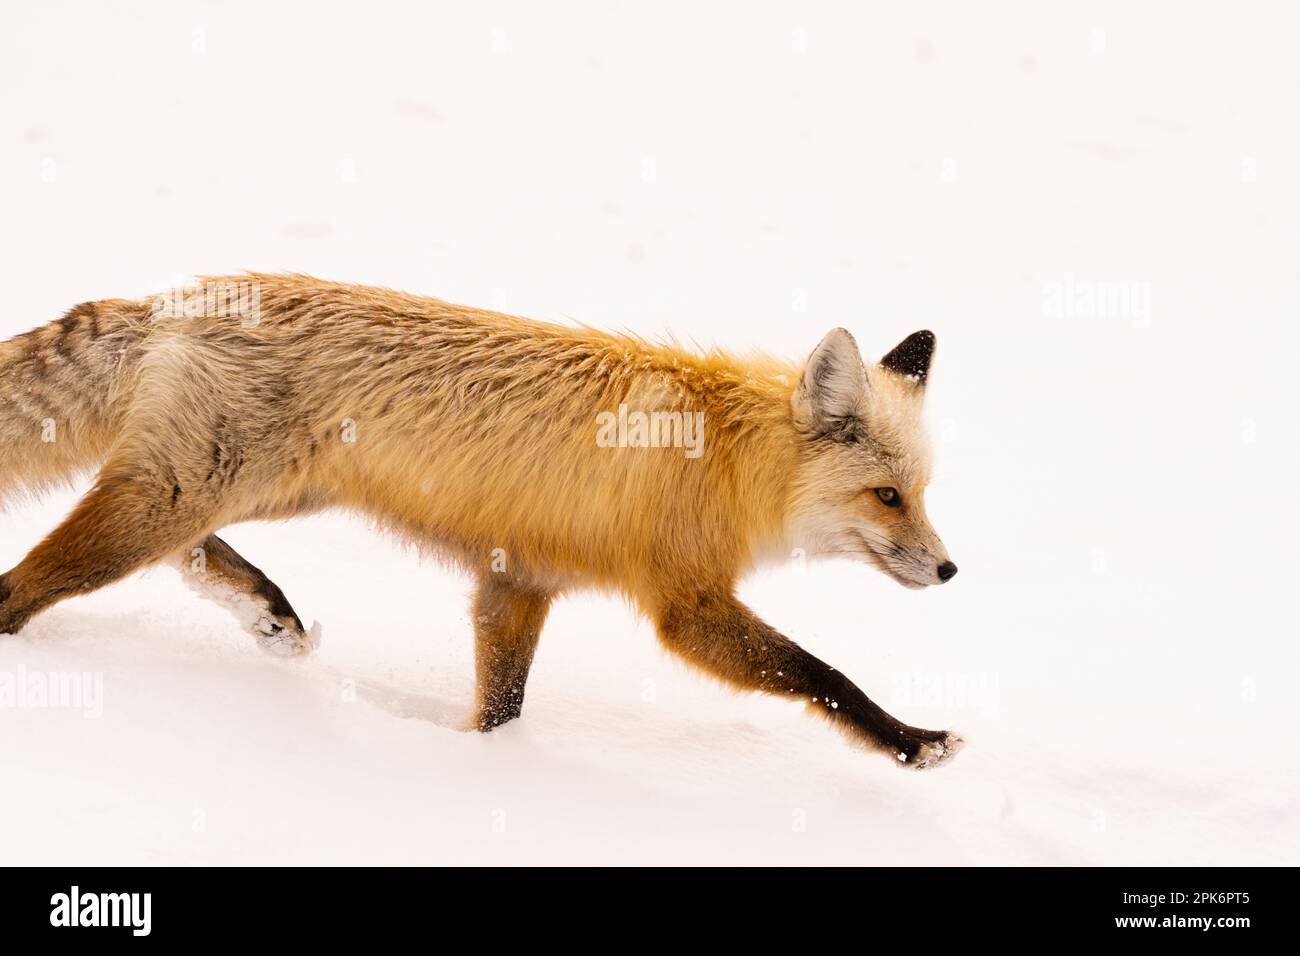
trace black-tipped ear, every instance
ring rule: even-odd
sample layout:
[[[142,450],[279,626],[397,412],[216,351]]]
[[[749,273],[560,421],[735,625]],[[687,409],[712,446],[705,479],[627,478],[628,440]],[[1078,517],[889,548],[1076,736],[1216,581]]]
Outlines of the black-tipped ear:
[[[848,437],[857,425],[859,413],[867,391],[866,371],[856,343],[851,334],[839,327],[827,334],[808,359],[792,400],[796,421],[820,434]]]
[[[933,355],[936,340],[934,334],[926,329],[911,334],[880,360],[879,365],[888,370],[915,379],[921,386],[926,383]]]

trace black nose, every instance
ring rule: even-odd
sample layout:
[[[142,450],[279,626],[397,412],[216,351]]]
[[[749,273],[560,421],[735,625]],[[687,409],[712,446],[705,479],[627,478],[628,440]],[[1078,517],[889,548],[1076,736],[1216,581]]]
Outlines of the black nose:
[[[958,569],[954,562],[949,560],[941,564],[937,567],[937,573],[941,582],[946,582],[956,575]]]

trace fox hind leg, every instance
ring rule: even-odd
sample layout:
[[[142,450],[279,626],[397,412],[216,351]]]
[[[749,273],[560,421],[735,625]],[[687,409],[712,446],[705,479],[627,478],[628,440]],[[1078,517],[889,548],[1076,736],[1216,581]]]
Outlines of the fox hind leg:
[[[185,582],[203,596],[227,608],[267,652],[280,657],[299,657],[308,655],[320,645],[320,629],[318,624],[307,630],[279,587],[219,537],[211,534],[199,544],[181,555],[180,569]]]
[[[473,602],[473,613],[475,629],[476,705],[473,726],[484,733],[521,715],[526,683],[538,641],[551,601],[551,594],[505,579],[504,575],[488,573],[481,577]]]
[[[15,633],[33,616],[62,599],[102,587],[163,558],[203,535],[212,515],[213,503],[185,493],[173,474],[152,469],[119,467],[101,473],[97,483],[81,500],[66,519],[11,570],[0,577],[0,633]]]

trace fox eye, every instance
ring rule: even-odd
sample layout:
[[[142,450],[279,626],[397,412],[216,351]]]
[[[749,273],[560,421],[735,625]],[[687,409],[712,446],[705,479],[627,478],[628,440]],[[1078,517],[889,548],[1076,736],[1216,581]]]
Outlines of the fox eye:
[[[890,487],[881,487],[874,490],[881,502],[890,507],[898,507],[901,503],[901,499],[897,489]]]

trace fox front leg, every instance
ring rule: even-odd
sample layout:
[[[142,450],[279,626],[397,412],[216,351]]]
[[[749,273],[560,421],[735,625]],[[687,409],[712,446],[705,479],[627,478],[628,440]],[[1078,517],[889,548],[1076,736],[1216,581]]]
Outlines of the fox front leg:
[[[473,603],[475,635],[476,693],[476,708],[472,723],[475,729],[486,732],[521,715],[526,683],[540,635],[551,601],[549,593],[506,578],[503,574],[485,573],[480,579]]]
[[[859,743],[888,754],[903,767],[929,770],[952,757],[963,744],[962,737],[948,731],[931,731],[903,724],[878,706],[840,672],[814,657],[764,622],[727,592],[696,594],[669,604],[655,616],[661,643],[684,659],[732,686],[802,700]]]
[[[298,657],[308,655],[320,645],[320,629],[318,624],[307,630],[279,587],[216,535],[210,535],[198,546],[182,554],[180,567],[184,580],[198,593],[228,609],[265,650],[279,657]]]

